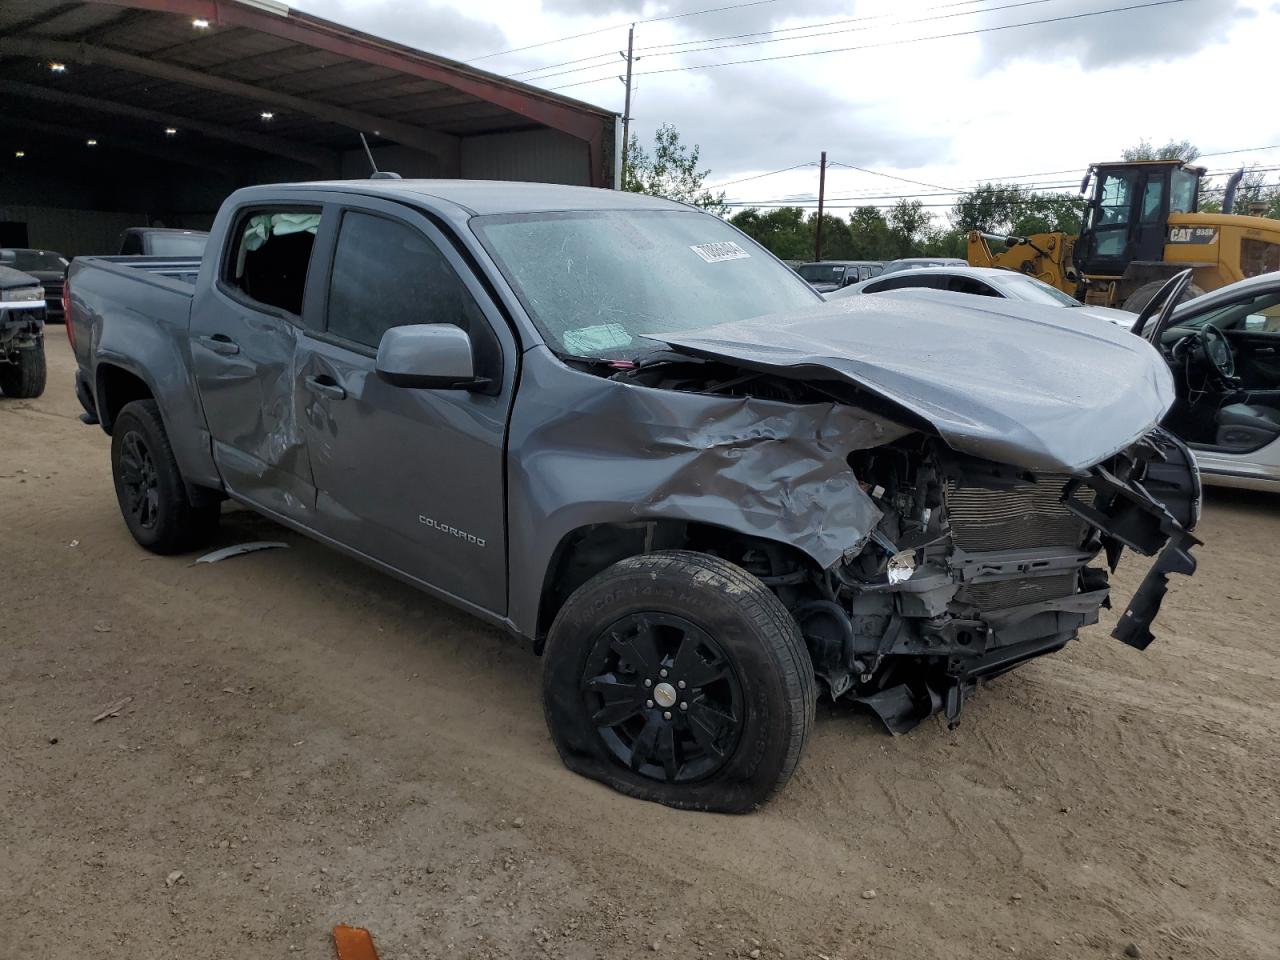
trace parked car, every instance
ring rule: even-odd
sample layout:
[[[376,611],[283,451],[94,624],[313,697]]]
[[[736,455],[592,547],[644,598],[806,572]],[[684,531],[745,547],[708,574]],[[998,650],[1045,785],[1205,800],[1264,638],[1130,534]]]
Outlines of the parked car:
[[[35,398],[43,393],[46,377],[43,331],[45,308],[45,292],[35,277],[7,266],[0,266],[0,394],[12,398]]]
[[[958,258],[924,258],[904,258],[891,261],[886,264],[882,273],[887,274],[901,271],[927,268],[932,267],[957,266],[968,266],[967,260]]]
[[[171,228],[135,227],[126,229],[120,236],[119,255],[171,257],[201,257],[209,236],[208,232]]]
[[[1003,269],[962,266],[946,266],[907,270],[855,284],[827,295],[829,300],[869,293],[879,293],[893,290],[916,289],[944,290],[957,293],[1023,301],[1075,309],[1078,315],[1094,316],[1127,328],[1131,327],[1136,317],[1134,313],[1118,309],[1084,304],[1058,289],[1033,277]]]
[[[1163,423],[1190,444],[1205,481],[1215,485],[1280,491],[1280,273],[1268,273],[1232,284],[1179,304],[1164,325],[1157,329],[1155,319],[1146,324],[1144,334],[1158,344],[1172,370],[1179,397]]]
[[[1175,396],[1170,370],[1148,342],[1105,324],[1085,334],[1054,309],[1036,326],[991,313],[953,323],[956,305],[872,296],[830,305],[782,263],[718,217],[656,197],[551,184],[378,180],[248,187],[225,200],[199,264],[105,257],[72,261],[68,326],[87,403],[110,437],[114,487],[126,526],[140,545],[159,554],[187,551],[214,537],[224,496],[401,578],[530,642],[543,656],[543,707],[554,743],[567,766],[630,795],[695,810],[748,811],[790,778],[812,726],[817,692],[862,702],[900,733],[937,711],[954,723],[980,681],[1065,646],[1109,599],[1108,572],[1127,545],[1158,557],[1114,635],[1143,649],[1170,572],[1190,572],[1200,489],[1189,451],[1157,425]]]
[[[801,264],[794,269],[816,290],[825,293],[878,275],[884,267],[883,263],[878,261],[821,261]]]
[[[46,250],[27,248],[2,248],[0,252],[0,265],[10,267],[33,276],[39,281],[45,292],[45,320],[61,322],[63,314],[62,295],[63,284],[68,266],[68,260],[58,253]]]

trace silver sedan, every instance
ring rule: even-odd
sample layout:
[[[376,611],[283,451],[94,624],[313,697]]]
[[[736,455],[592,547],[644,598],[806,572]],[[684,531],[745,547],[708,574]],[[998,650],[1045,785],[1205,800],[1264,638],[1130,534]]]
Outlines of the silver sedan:
[[[846,297],[897,290],[937,290],[1077,309],[1083,315],[1095,316],[1118,325],[1131,326],[1135,318],[1132,312],[1099,306],[1084,305],[1066,293],[1038,279],[1008,270],[966,266],[946,266],[921,268],[884,275],[850,285],[827,295],[829,301]]]

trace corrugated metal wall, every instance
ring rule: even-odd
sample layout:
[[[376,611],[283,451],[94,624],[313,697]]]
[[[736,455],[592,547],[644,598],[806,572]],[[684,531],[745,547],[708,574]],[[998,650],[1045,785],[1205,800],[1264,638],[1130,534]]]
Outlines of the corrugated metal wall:
[[[146,213],[86,210],[82,209],[7,205],[0,207],[0,221],[13,221],[27,224],[28,244],[33,247],[53,250],[69,257],[94,254],[116,253],[120,233],[127,227],[147,224]]]
[[[590,162],[588,146],[585,142],[555,130],[540,129],[472,137],[463,140],[461,147],[461,177],[469,179],[507,180],[589,185]]]

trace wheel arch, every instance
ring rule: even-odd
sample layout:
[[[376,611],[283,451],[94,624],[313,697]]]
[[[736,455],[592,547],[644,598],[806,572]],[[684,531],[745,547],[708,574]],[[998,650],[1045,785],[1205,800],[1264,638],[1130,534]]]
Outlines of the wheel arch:
[[[594,576],[621,560],[658,551],[684,549],[719,556],[746,568],[743,559],[753,553],[757,564],[766,564],[768,569],[749,570],[767,581],[778,570],[821,572],[818,563],[796,545],[711,523],[661,517],[600,522],[581,525],[565,533],[552,550],[540,581],[533,638],[537,652],[541,652],[554,619],[571,594]]]
[[[110,435],[119,412],[130,402],[149,399],[158,401],[155,389],[143,374],[118,363],[105,361],[98,363],[95,370],[94,385],[95,401],[100,423],[104,432]],[[161,419],[165,420],[163,406],[160,407]]]

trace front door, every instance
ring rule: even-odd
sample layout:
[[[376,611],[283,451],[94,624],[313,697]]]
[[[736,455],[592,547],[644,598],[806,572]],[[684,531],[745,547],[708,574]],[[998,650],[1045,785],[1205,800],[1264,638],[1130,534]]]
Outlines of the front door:
[[[480,609],[500,614],[506,611],[505,433],[514,382],[515,342],[501,315],[452,246],[426,217],[398,204],[353,197],[338,220],[320,326],[300,339],[295,401],[303,415],[317,491],[317,529],[346,546]],[[477,372],[493,384],[483,391],[405,388],[386,383],[375,372],[375,357],[382,334],[394,325],[450,322],[470,332]]]
[[[296,345],[306,317],[318,307],[305,289],[323,208],[310,204],[245,207],[233,219],[225,251],[208,251],[220,262],[211,289],[195,297],[191,320],[192,365],[209,430],[213,456],[229,492],[252,505],[309,525],[316,496],[293,388]]]
[[[1163,168],[1146,171],[1141,188],[1141,199],[1136,213],[1132,251],[1132,259],[1138,261],[1162,261],[1166,237],[1168,214],[1167,178],[1169,174]]]
[[[1087,221],[1075,249],[1075,260],[1087,275],[1120,276],[1134,256],[1131,241],[1135,203],[1140,187],[1141,172],[1131,167],[1100,171],[1094,200],[1087,213]]]

